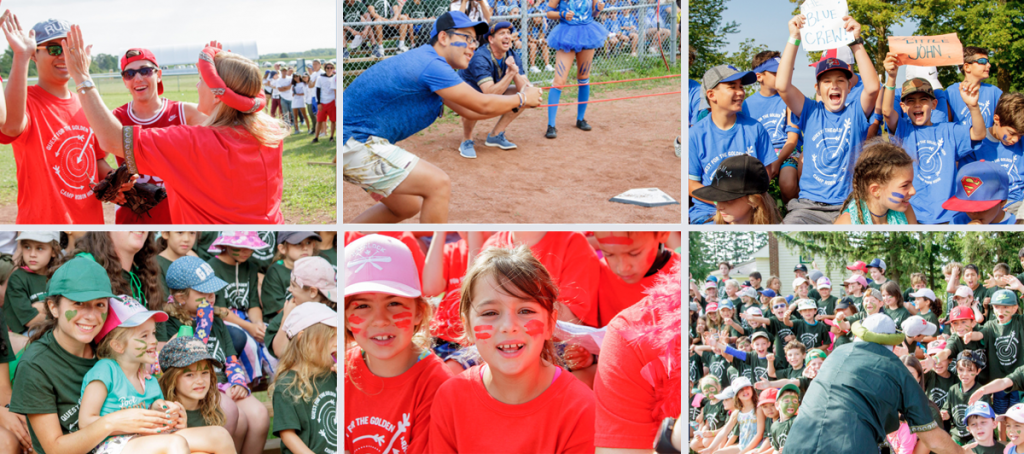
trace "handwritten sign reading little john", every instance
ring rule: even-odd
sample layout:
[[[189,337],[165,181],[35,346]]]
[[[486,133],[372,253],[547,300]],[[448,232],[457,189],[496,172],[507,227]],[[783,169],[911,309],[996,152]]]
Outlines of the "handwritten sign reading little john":
[[[844,29],[842,18],[848,15],[848,8],[846,0],[806,0],[800,7],[801,12],[805,17],[805,24],[801,31],[801,40],[806,51],[821,51],[836,48],[854,42],[854,35]]]
[[[920,66],[938,66],[959,65],[963,64],[963,48],[956,33],[942,35],[930,36],[888,37],[889,50],[898,54],[899,65]]]

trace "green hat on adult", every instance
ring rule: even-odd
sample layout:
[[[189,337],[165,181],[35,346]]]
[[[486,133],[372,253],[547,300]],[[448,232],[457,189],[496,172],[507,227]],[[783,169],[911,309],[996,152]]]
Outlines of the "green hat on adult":
[[[46,296],[62,296],[72,301],[83,302],[101,298],[108,298],[115,297],[112,291],[110,281],[105,269],[96,262],[85,257],[76,257],[59,267],[55,272],[47,284],[46,291]]]

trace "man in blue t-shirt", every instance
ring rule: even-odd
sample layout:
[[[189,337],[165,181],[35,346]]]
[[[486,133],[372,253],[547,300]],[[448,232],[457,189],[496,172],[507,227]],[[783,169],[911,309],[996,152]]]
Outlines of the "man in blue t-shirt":
[[[700,224],[710,221],[716,210],[712,204],[695,196],[693,192],[710,184],[716,170],[724,159],[744,154],[756,157],[767,168],[769,179],[773,177],[770,170],[777,157],[772,149],[770,136],[761,124],[741,113],[745,94],[743,86],[756,82],[756,76],[751,72],[741,72],[729,65],[719,65],[708,70],[702,80],[702,91],[711,111],[708,118],[699,121],[689,129],[689,173],[688,189],[694,205],[689,209],[689,223]]]
[[[815,89],[821,101],[808,100],[792,83],[794,64],[799,47],[801,32],[807,19],[800,14],[788,22],[790,38],[783,52],[775,87],[791,111],[804,138],[803,157],[799,196],[787,204],[788,211],[784,224],[830,224],[839,216],[842,206],[852,189],[853,170],[868,129],[868,119],[874,112],[879,86],[877,74],[860,37],[861,25],[849,15],[843,18],[843,28],[854,35],[855,41],[850,44],[859,68],[864,87],[860,95],[860,103],[847,104],[846,99],[850,93],[853,74],[846,63],[834,58],[825,59],[817,64]]]
[[[1021,133],[1024,129],[1024,94],[1016,93],[1010,93],[1000,96],[993,117],[993,125],[988,128],[986,136],[975,148],[973,153],[968,160],[973,161],[982,160],[998,164],[1007,172],[1009,188],[1008,201],[1003,208],[1007,213],[1015,213],[1018,219],[1024,214],[1020,212],[1024,198],[1024,142],[1020,141]]]
[[[513,95],[482,94],[463,81],[454,70],[467,68],[478,42],[477,37],[489,31],[485,22],[473,22],[461,11],[443,13],[434,23],[429,43],[375,64],[359,76],[348,88],[344,100],[343,132],[344,180],[363,188],[379,202],[350,222],[395,223],[419,213],[422,223],[443,223],[447,221],[450,180],[445,172],[394,144],[431,125],[443,112],[443,106],[447,106],[464,118],[479,120],[495,117],[516,109],[535,107],[541,103],[541,89],[530,86]]]
[[[932,124],[932,113],[938,104],[930,82],[922,78],[909,78],[902,86],[899,112],[893,108],[896,78],[899,65],[897,53],[889,52],[883,64],[888,77],[882,99],[883,113],[892,141],[903,148],[913,160],[914,173],[913,184],[916,194],[909,201],[919,224],[944,224],[952,221],[955,213],[942,208],[942,204],[952,196],[955,191],[954,181],[958,164],[972,153],[972,141],[977,142],[984,138],[985,132],[978,103],[978,90],[976,85],[964,84],[962,96],[975,120],[971,128],[955,123]],[[903,111],[907,116],[900,116]]]
[[[948,100],[952,121],[970,127],[972,117],[966,104],[962,98],[959,90],[961,83],[970,84],[976,86],[980,84],[978,105],[984,119],[986,128],[992,126],[995,107],[1002,93],[1000,88],[981,82],[989,77],[990,73],[991,63],[988,57],[989,53],[988,49],[968,45],[964,50],[964,63],[961,67],[964,77],[963,82],[951,85],[947,90]]]
[[[515,31],[510,22],[502,21],[493,25],[484,37],[486,44],[476,50],[467,68],[459,71],[459,75],[474,89],[484,94],[495,94],[514,95],[531,85],[518,54],[509,51],[512,46],[512,38]],[[491,147],[497,147],[503,150],[516,149],[516,145],[505,138],[505,130],[521,111],[504,113],[486,138],[485,145]],[[464,139],[459,148],[461,157],[476,158],[472,133],[478,120],[462,117]]]

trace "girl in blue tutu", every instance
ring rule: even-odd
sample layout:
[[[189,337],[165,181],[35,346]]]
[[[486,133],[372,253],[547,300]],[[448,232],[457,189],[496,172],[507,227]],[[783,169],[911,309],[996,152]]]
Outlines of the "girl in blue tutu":
[[[574,59],[576,63],[578,84],[589,84],[589,74],[593,57],[596,49],[602,47],[609,32],[601,23],[594,19],[605,7],[603,0],[549,0],[547,16],[551,19],[558,19],[559,23],[548,35],[548,46],[556,51],[556,68],[553,86],[565,85]],[[548,110],[548,128],[545,136],[552,139],[557,137],[555,122],[558,106],[550,106]],[[579,104],[576,127],[584,131],[591,131],[591,127],[584,119],[587,104]],[[578,101],[584,102],[589,100],[590,85],[583,85],[578,88]],[[559,104],[561,88],[552,88],[549,93],[548,104]]]

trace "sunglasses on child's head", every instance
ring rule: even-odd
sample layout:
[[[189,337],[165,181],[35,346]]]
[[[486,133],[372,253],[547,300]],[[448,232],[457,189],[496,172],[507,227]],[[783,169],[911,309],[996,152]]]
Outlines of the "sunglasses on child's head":
[[[154,73],[159,69],[155,67],[147,66],[137,69],[131,69],[122,71],[122,77],[125,79],[133,79],[137,73],[144,77],[148,77]]]
[[[49,45],[37,47],[37,49],[45,49],[49,55],[54,56],[61,56],[63,53],[63,47],[59,44],[49,44]]]

